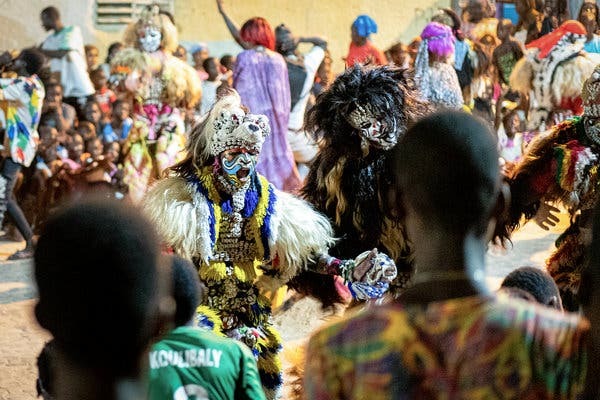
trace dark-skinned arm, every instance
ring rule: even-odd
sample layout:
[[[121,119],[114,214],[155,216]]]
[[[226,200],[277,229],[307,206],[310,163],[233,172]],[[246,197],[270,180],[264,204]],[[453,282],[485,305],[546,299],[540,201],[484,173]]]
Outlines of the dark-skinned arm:
[[[217,4],[219,12],[222,16],[226,24],[226,25],[235,41],[244,49],[250,49],[253,47],[249,42],[245,42],[241,39],[239,29],[237,26],[225,12],[223,4],[223,0],[217,0]]]
[[[322,38],[318,37],[301,37],[298,39],[298,43],[310,43],[314,45],[322,48],[325,50],[327,49],[327,45],[328,45],[327,41]]]

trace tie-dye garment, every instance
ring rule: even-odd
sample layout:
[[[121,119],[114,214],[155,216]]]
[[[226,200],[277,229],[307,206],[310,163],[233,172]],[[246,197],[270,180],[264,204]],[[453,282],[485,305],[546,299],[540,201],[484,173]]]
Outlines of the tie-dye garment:
[[[353,317],[326,327],[312,337],[309,344],[305,377],[305,388],[308,399],[364,399],[373,400],[396,399],[444,400],[545,399],[574,399],[583,388],[586,368],[586,356],[584,341],[588,333],[590,323],[575,314],[561,314],[553,310],[514,299],[469,297],[430,304],[424,307],[393,304],[372,308]]]
[[[0,79],[0,108],[3,113],[1,124],[6,130],[4,146],[9,150],[13,161],[26,167],[30,165],[35,155],[37,147],[38,135],[37,129],[41,114],[42,105],[45,93],[43,84],[37,75],[29,77],[19,77],[12,79]]]

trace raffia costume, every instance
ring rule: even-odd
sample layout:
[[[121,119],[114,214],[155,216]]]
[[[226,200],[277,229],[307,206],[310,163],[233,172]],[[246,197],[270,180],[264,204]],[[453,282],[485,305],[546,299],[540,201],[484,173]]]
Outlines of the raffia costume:
[[[510,77],[510,88],[530,96],[530,102],[527,130],[544,130],[552,126],[552,113],[569,113],[573,115],[580,115],[582,111],[580,93],[585,79],[591,75],[598,61],[594,57],[582,51],[586,33],[585,28],[578,21],[567,21],[554,31],[528,44],[525,56],[517,62]]]
[[[328,247],[334,242],[333,231],[327,218],[318,213],[305,201],[278,190],[254,170],[257,156],[270,129],[266,116],[248,114],[241,108],[239,96],[235,92],[218,101],[206,119],[190,135],[187,159],[172,169],[170,176],[158,182],[149,192],[144,203],[145,211],[155,223],[165,243],[181,255],[194,261],[202,281],[207,286],[206,295],[198,312],[198,324],[244,342],[250,347],[257,358],[262,383],[268,399],[276,399],[282,383],[281,366],[278,356],[281,346],[281,339],[270,323],[270,301],[263,294],[265,290],[275,290],[309,267],[324,273],[342,274],[357,297],[381,295],[396,274],[393,262],[383,254],[363,254],[355,261],[343,261],[327,256]],[[361,265],[369,267],[363,277],[356,278],[356,271]]]
[[[412,270],[409,245],[402,226],[390,218],[385,211],[387,189],[392,175],[387,153],[407,130],[408,125],[429,111],[429,107],[419,101],[415,90],[409,86],[402,70],[386,67],[369,68],[358,65],[348,69],[336,79],[328,89],[318,97],[315,106],[309,110],[306,121],[306,130],[313,133],[320,146],[320,150],[311,167],[302,192],[304,197],[332,221],[336,235],[340,238],[330,250],[333,256],[345,258],[358,251],[377,248],[386,253],[397,263],[399,274],[394,286],[402,287],[408,279]],[[305,272],[294,280],[292,286],[302,293],[318,291],[320,300],[326,305],[341,301],[343,296],[336,297],[331,289],[335,284],[333,278],[317,279],[309,272]]]
[[[195,69],[172,55],[178,44],[176,28],[166,15],[160,14],[157,6],[151,6],[144,10],[139,21],[130,25],[125,31],[124,42],[127,48],[117,53],[111,64],[111,78],[123,82],[119,87],[133,93],[133,118],[135,122],[134,133],[125,144],[124,179],[130,187],[130,195],[134,202],[139,202],[151,181],[159,176],[167,168],[182,160],[186,156],[182,151],[185,145],[185,130],[184,121],[185,109],[193,107],[200,99],[201,91],[201,83]]]
[[[598,199],[599,180],[598,171],[600,156],[600,69],[597,69],[586,82],[582,93],[584,108],[583,116],[568,120],[539,135],[529,146],[524,158],[516,166],[511,178],[511,222],[513,227],[517,227],[521,217],[532,218],[543,202],[558,202],[565,206],[571,216],[571,224],[567,229],[556,241],[556,249],[546,262],[547,268],[559,287],[565,308],[572,310],[578,310],[577,295],[586,251],[591,242],[592,211]]]

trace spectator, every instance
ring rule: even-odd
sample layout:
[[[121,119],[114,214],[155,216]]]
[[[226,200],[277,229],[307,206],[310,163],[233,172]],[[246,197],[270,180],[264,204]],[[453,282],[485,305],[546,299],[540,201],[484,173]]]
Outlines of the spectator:
[[[600,53],[600,37],[597,33],[600,28],[600,18],[598,5],[594,2],[585,1],[582,5],[577,20],[583,24],[587,31],[586,42],[584,46],[584,50],[589,53]]]
[[[109,143],[115,141],[123,142],[128,136],[133,126],[133,121],[130,115],[130,106],[128,102],[121,100],[116,100],[113,105],[113,109],[110,123],[105,124],[102,129],[102,139],[104,143]]]
[[[84,46],[84,50],[86,59],[87,69],[88,73],[92,73],[91,72],[99,67],[98,63],[99,59],[99,51],[97,47],[89,44]]]
[[[561,311],[563,310],[560,294],[557,286],[552,277],[545,271],[539,268],[531,267],[520,267],[506,276],[500,287],[505,287],[518,288],[524,290],[532,295],[538,303]]]
[[[450,27],[437,22],[429,22],[421,34],[421,42],[415,62],[415,80],[423,98],[434,106],[440,108],[462,109],[463,99],[462,93],[456,72],[450,62],[454,54],[454,46],[455,38]]]
[[[377,65],[383,65],[387,64],[387,60],[384,54],[372,44],[369,38],[372,33],[377,33],[377,25],[373,19],[367,15],[360,15],[353,23],[351,27],[351,42],[348,54],[345,59],[346,67],[350,67],[357,63]]]
[[[57,81],[51,81],[45,85],[46,92],[46,96],[43,103],[41,120],[39,124],[50,126],[56,128],[61,138],[67,131],[73,128],[77,117],[75,108],[70,105],[63,102],[63,93],[62,86]]]
[[[150,371],[149,400],[156,400],[194,397],[198,399],[204,398],[214,400],[244,399],[253,400],[265,399],[254,357],[247,346],[236,340],[219,337],[215,333],[193,326],[193,320],[196,309],[200,304],[201,295],[200,284],[197,271],[190,262],[174,255],[172,261],[173,291],[176,301],[175,322],[176,328],[170,332],[159,342],[154,345],[149,354]],[[160,358],[160,354],[175,354],[175,351],[186,356],[179,363],[175,357],[170,362]]]
[[[104,158],[108,161],[116,165],[117,164],[119,163],[120,154],[120,150],[121,148],[119,142],[115,141],[114,141],[103,146],[104,150]]]
[[[233,37],[245,50],[237,56],[233,80],[234,87],[238,92],[244,105],[248,107],[253,113],[266,115],[269,120],[271,128],[271,133],[266,139],[262,148],[262,156],[257,163],[257,171],[267,178],[276,188],[286,191],[292,191],[299,188],[301,181],[287,137],[287,133],[291,102],[289,81],[286,65],[282,56],[275,52],[275,39],[273,31],[269,23],[264,18],[258,17],[247,20],[240,30],[224,11],[224,0],[217,0],[218,9]]]
[[[99,66],[104,72],[106,77],[111,77],[111,62],[114,57],[119,51],[123,49],[124,45],[120,42],[114,42],[109,45],[106,58],[104,63]]]
[[[317,71],[325,56],[327,41],[317,37],[294,37],[289,28],[282,24],[275,29],[277,51],[285,58],[289,77],[291,100],[291,108],[288,125],[287,137],[301,176],[305,176],[308,172],[308,166],[316,155],[318,148],[315,142],[303,129],[305,112]],[[297,46],[301,43],[309,43],[313,45],[310,51],[304,54],[298,53]]]
[[[311,338],[308,349],[305,382],[308,398],[316,400],[338,398],[353,399],[386,398],[436,399],[448,397],[454,398],[543,399],[576,398],[583,388],[586,354],[584,344],[590,326],[580,315],[563,313],[516,299],[490,296],[485,285],[485,253],[497,218],[505,213],[507,188],[500,177],[495,139],[485,123],[461,112],[445,112],[425,117],[409,129],[387,160],[392,166],[394,184],[388,193],[389,213],[396,218],[402,218],[413,249],[416,271],[411,287],[402,292],[397,300],[385,305],[368,309],[344,321],[325,327]]]
[[[217,98],[217,90],[222,83],[219,65],[219,61],[213,57],[208,57],[203,64],[203,68],[208,74],[208,78],[202,81],[202,97],[200,105],[200,115],[206,115],[215,103]]]
[[[100,106],[98,102],[94,100],[90,100],[84,105],[83,112],[83,116],[82,121],[87,121],[93,124],[96,132],[100,132],[101,128],[100,126],[104,119]]]
[[[223,55],[220,60],[220,64],[223,69],[222,73],[226,73],[230,71],[233,72],[235,66],[235,62],[236,60],[235,56],[229,54]]]
[[[104,116],[109,117],[111,113],[112,105],[117,99],[116,95],[112,90],[108,88],[108,81],[107,77],[104,72],[101,68],[98,68],[90,72],[90,76],[94,85],[95,91],[95,99],[99,106]]]
[[[185,47],[179,44],[173,53],[173,56],[180,59],[182,61],[187,63],[188,62],[187,57],[187,51]]]
[[[70,139],[67,145],[68,158],[63,160],[73,171],[80,168],[83,160],[84,150],[84,141],[80,134],[74,134]]]
[[[511,35],[513,28],[512,22],[508,19],[504,19],[498,22],[497,31],[497,36],[501,43],[493,50],[492,61],[496,70],[497,80],[502,86],[509,86],[509,79],[513,69],[518,60],[524,55],[524,50],[519,42],[514,39]]]
[[[95,127],[95,126],[92,122],[86,121],[81,121],[78,125],[77,129],[77,133],[79,133],[82,137],[84,141],[87,141],[93,139],[97,137],[97,133]]]
[[[191,51],[194,64],[194,67],[197,71],[199,78],[203,81],[208,79],[209,73],[204,69],[203,64],[205,60],[209,57],[208,47],[204,43],[200,43],[194,47]]]
[[[97,138],[93,138],[86,141],[85,142],[85,150],[86,152],[92,160],[98,160],[102,155],[104,151],[103,145],[101,139]]]
[[[168,278],[160,263],[160,250],[158,240],[152,226],[132,208],[103,199],[95,201],[85,201],[59,211],[48,220],[40,237],[34,260],[34,270],[39,296],[34,313],[41,326],[50,331],[54,338],[54,352],[50,365],[54,378],[51,384],[56,400],[73,399],[141,399],[146,397],[145,373],[142,360],[151,343],[161,330],[170,328],[174,305],[167,286]],[[82,260],[86,260],[86,268],[82,268]]]
[[[408,52],[407,46],[401,43],[402,42],[397,42],[385,51],[385,55],[389,62],[393,65],[402,68],[409,68],[409,60],[410,58]]]
[[[52,6],[44,9],[41,13],[42,25],[46,31],[54,31],[51,35],[46,38],[40,47],[43,53],[50,58],[50,67],[53,74],[60,76],[57,80],[61,82],[63,90],[64,101],[74,107],[80,117],[84,104],[94,95],[94,88],[87,72],[87,64],[84,58],[85,56],[82,36],[78,26],[66,26],[62,23],[58,9]]]
[[[13,192],[17,179],[22,167],[28,167],[35,157],[39,136],[37,131],[44,98],[44,87],[37,75],[45,62],[45,56],[36,49],[24,49],[14,61],[9,53],[5,53],[0,56],[0,66],[9,66],[17,75],[15,79],[4,78],[0,79],[0,97],[3,101],[4,118],[6,125],[4,143],[6,154],[0,171],[2,191],[0,189],[0,222],[4,217],[7,211],[26,242],[26,247],[9,256],[9,260],[27,259],[33,257],[33,232],[18,203]]]

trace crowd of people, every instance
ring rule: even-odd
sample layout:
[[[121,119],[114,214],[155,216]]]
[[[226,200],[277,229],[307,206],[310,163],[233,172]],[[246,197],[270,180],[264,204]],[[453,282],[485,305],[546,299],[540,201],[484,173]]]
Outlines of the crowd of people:
[[[600,393],[595,377],[600,361],[600,271],[600,45],[600,12],[595,2],[585,1],[576,19],[569,19],[564,3],[515,0],[518,21],[499,18],[493,1],[468,0],[460,13],[442,8],[410,44],[396,43],[382,52],[371,38],[379,28],[371,16],[359,15],[352,24],[345,70],[334,77],[324,37],[296,37],[286,23],[273,28],[265,18],[253,17],[240,26],[229,17],[224,0],[216,0],[217,10],[242,52],[215,58],[202,43],[187,49],[179,43],[173,16],[152,4],[124,32],[123,41],[110,44],[104,64],[99,61],[100,48],[84,42],[78,26],[64,24],[56,7],[42,9],[40,19],[49,36],[36,47],[0,54],[0,104],[5,154],[0,171],[0,215],[6,239],[25,240],[25,248],[8,257],[13,260],[33,257],[39,298],[35,311],[38,322],[54,336],[39,356],[38,393],[46,398],[127,399],[279,399],[286,379],[298,384],[293,395],[310,399],[596,399]],[[485,254],[489,245],[508,245],[511,234],[530,218],[546,229],[557,224],[560,207],[570,214],[570,222],[543,269],[525,266],[514,270],[495,293],[485,285]],[[284,344],[271,322],[272,308],[278,306],[286,290],[319,299],[324,309],[349,307],[346,317],[317,331],[307,344],[305,365],[284,373],[279,354]]]

